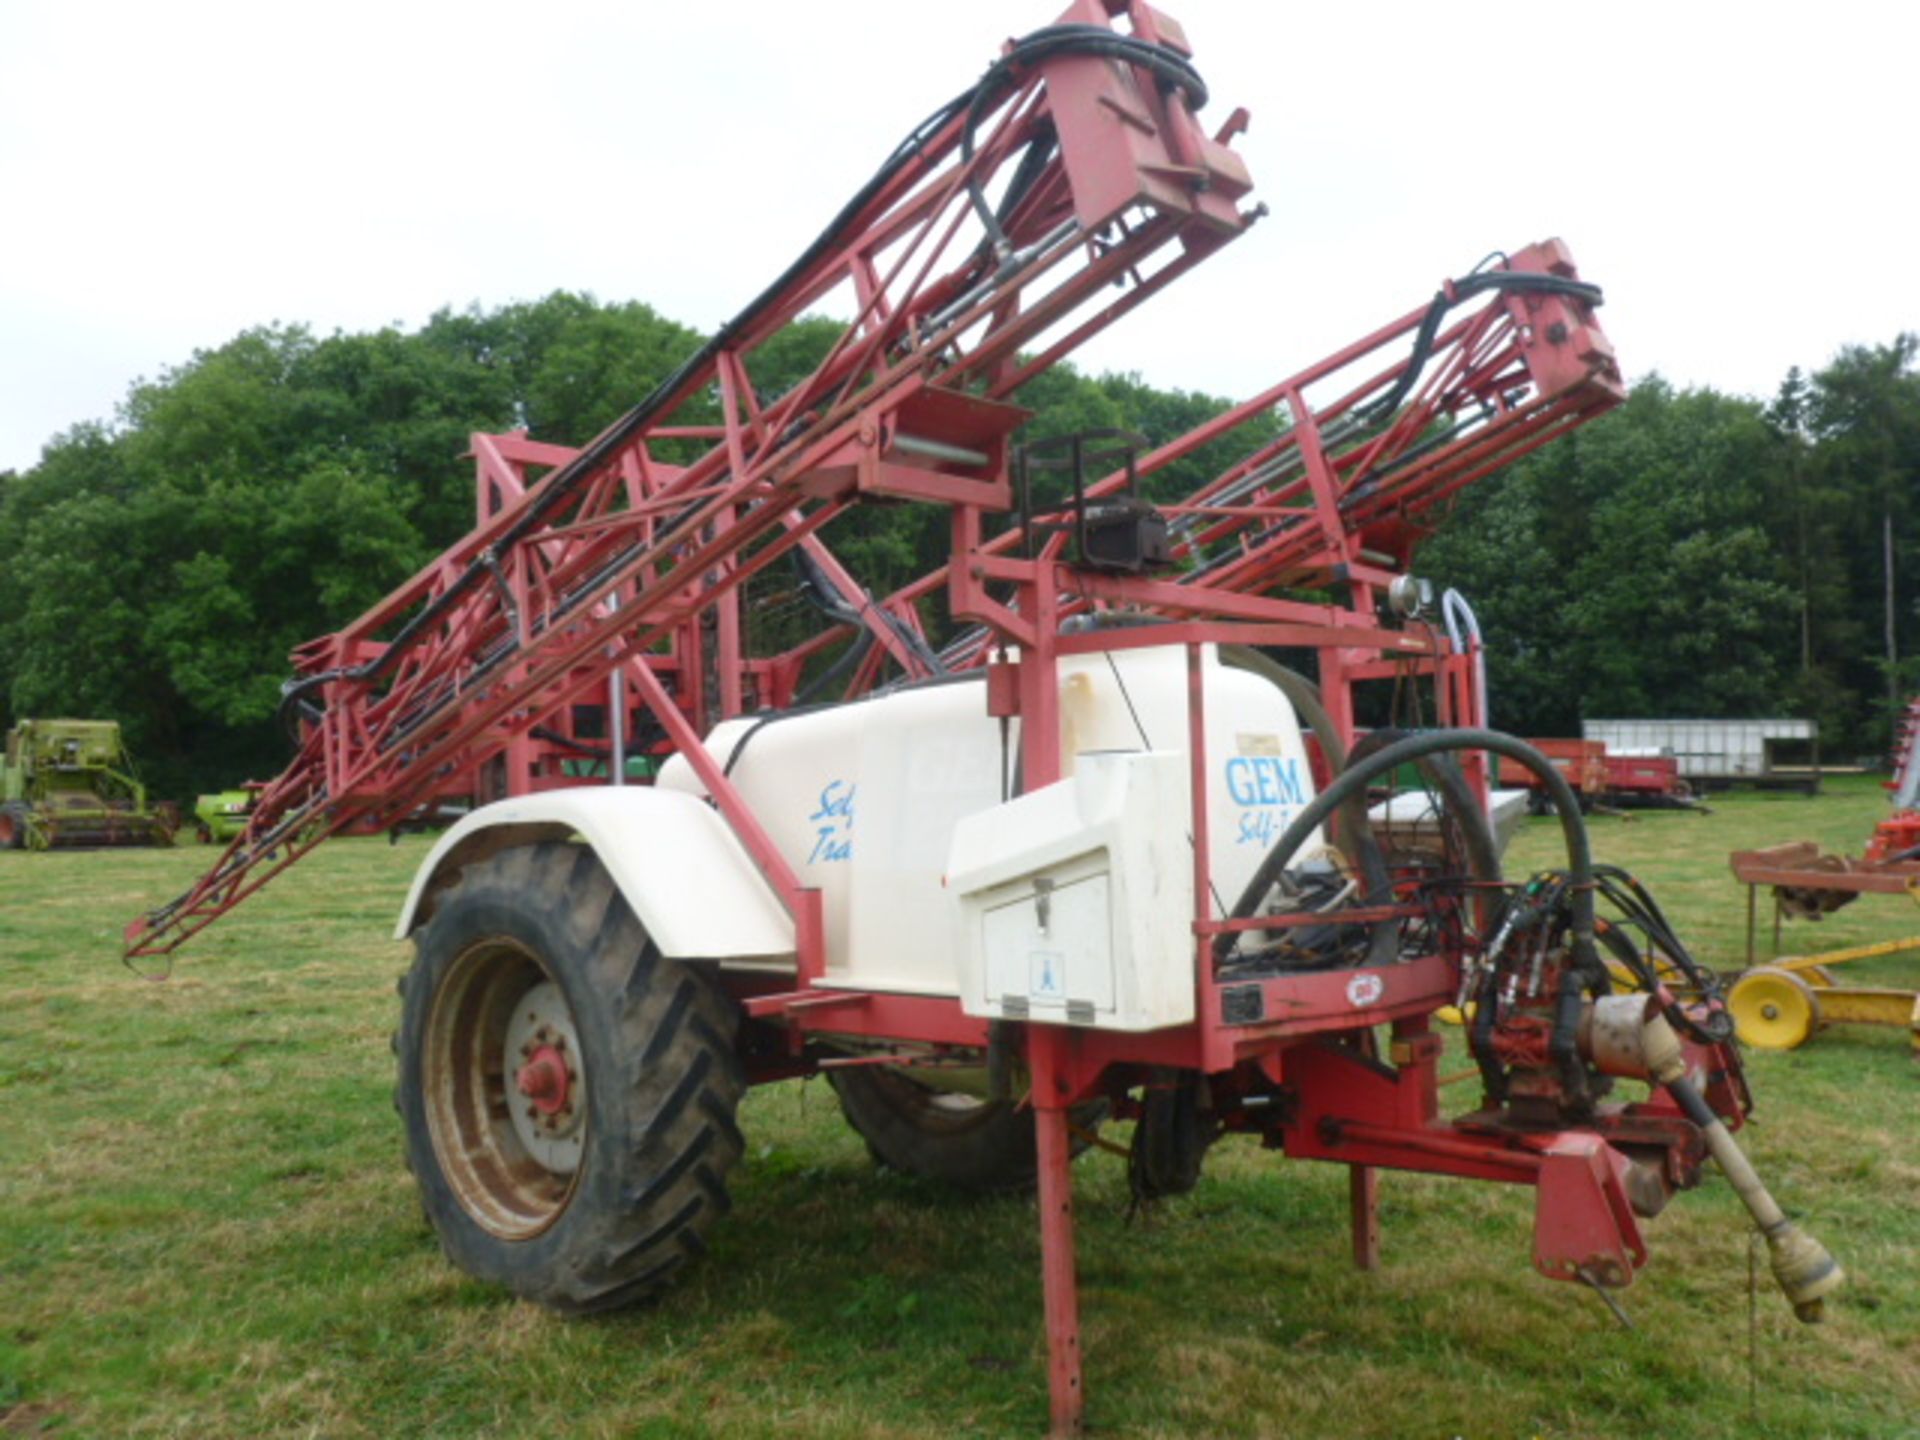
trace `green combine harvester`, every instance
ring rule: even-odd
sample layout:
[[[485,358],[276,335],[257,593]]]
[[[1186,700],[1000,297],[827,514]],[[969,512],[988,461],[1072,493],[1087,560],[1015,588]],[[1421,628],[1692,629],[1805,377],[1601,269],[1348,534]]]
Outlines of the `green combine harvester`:
[[[116,722],[66,719],[28,720],[19,721],[8,734],[4,767],[0,772],[0,848],[44,850],[57,846],[170,845],[177,822],[166,807],[149,807],[145,788],[135,775]]]
[[[194,809],[194,825],[198,839],[203,843],[229,843],[243,832],[254,805],[260,786],[249,783],[241,788],[198,796]]]

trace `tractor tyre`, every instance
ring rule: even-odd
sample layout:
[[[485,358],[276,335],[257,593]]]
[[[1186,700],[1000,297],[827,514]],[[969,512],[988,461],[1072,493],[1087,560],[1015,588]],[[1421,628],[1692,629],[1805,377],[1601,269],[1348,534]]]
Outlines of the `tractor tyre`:
[[[0,850],[19,850],[27,847],[29,827],[25,807],[14,803],[0,805]]]
[[[513,848],[469,867],[414,936],[417,958],[403,981],[395,1102],[404,1123],[406,1152],[427,1215],[449,1259],[466,1272],[563,1313],[609,1310],[645,1298],[705,1250],[705,1234],[730,1205],[724,1180],[744,1148],[734,1117],[746,1082],[734,1045],[739,1010],[708,972],[658,953],[590,848],[563,842]]]
[[[891,1066],[862,1065],[831,1069],[826,1072],[850,1126],[863,1138],[877,1163],[900,1173],[979,1193],[1033,1188],[1037,1179],[1037,1147],[1033,1112],[1009,1100],[988,1100],[924,1085]],[[1076,1131],[1091,1132],[1107,1114],[1104,1100],[1074,1108],[1068,1116]],[[1090,1143],[1085,1134],[1072,1134],[1072,1153],[1077,1156]]]

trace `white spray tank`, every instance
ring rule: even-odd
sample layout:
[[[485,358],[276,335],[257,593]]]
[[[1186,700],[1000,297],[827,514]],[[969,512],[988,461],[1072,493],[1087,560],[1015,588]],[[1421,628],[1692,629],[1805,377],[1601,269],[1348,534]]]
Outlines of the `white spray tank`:
[[[906,686],[846,705],[722,723],[705,742],[805,884],[823,891],[829,985],[960,998],[971,1013],[1012,1016],[1023,993],[1032,1012],[1067,1023],[1133,1030],[1182,1023],[1193,1015],[1192,863],[1189,791],[1187,652],[1182,646],[1153,646],[1061,658],[1062,779],[1057,786],[1022,795],[1018,727],[987,715],[984,676],[978,673]],[[1272,843],[1315,794],[1298,718],[1281,692],[1258,674],[1227,666],[1211,646],[1202,649],[1211,866],[1209,913],[1223,917]],[[994,906],[984,894],[1079,859],[1081,879],[1102,849],[1107,855],[1106,948],[1117,957],[1113,977],[1089,970],[1087,985],[1041,966],[1022,988],[1003,967],[988,984],[978,930]],[[703,794],[690,766],[677,756],[662,768],[659,785]],[[1064,816],[1087,816],[1078,842]],[[1056,936],[1069,912],[1047,917]],[[1112,758],[1152,754],[1152,763]]]

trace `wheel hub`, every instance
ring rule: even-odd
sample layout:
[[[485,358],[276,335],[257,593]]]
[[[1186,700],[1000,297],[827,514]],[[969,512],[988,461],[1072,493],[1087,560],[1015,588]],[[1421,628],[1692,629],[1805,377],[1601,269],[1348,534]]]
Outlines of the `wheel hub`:
[[[1799,974],[1772,966],[1752,969],[1738,979],[1728,994],[1727,1005],[1735,1019],[1740,1038],[1749,1045],[1769,1049],[1793,1049],[1806,1041],[1820,1026],[1823,1019],[1817,993]]]
[[[516,1085],[521,1095],[531,1100],[537,1112],[544,1117],[551,1117],[568,1109],[570,1078],[565,1059],[558,1047],[546,1045],[536,1049],[516,1077]]]
[[[516,1004],[505,1035],[505,1067],[511,1077],[512,1093],[508,1097],[509,1118],[516,1135],[536,1163],[556,1175],[570,1175],[578,1169],[583,1151],[586,1099],[573,1014],[558,984],[544,980],[528,989]]]

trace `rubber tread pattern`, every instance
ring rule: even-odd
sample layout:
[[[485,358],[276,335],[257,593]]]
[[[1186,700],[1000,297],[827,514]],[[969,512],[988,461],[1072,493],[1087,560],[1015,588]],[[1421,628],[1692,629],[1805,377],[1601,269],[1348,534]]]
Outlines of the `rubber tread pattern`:
[[[866,1142],[875,1160],[890,1170],[964,1190],[986,1192],[1029,1190],[1037,1183],[1037,1147],[1033,1112],[1009,1100],[982,1101],[971,1113],[942,1114],[929,1108],[931,1093],[909,1077],[881,1073],[878,1066],[832,1068],[826,1073],[850,1125]],[[1091,1133],[1106,1117],[1107,1103],[1102,1099],[1073,1108],[1069,1120],[1080,1130]],[[1072,1153],[1077,1157],[1089,1143],[1077,1134],[1072,1139]]]
[[[563,1313],[591,1313],[649,1298],[688,1261],[706,1252],[705,1232],[730,1206],[724,1181],[745,1147],[734,1117],[746,1083],[734,1045],[740,1011],[706,970],[658,955],[595,855],[583,845],[548,842],[507,850],[467,869],[415,937],[416,961],[400,986],[403,1002],[396,1098],[404,1122],[409,1165],[420,1186],[424,1210],[450,1260],[466,1272]],[[539,955],[571,1006],[586,1068],[587,1148],[572,1196],[549,1228],[525,1240],[504,1240],[473,1222],[439,1168],[426,1120],[419,1070],[431,1000],[457,958],[488,936],[509,936]]]

